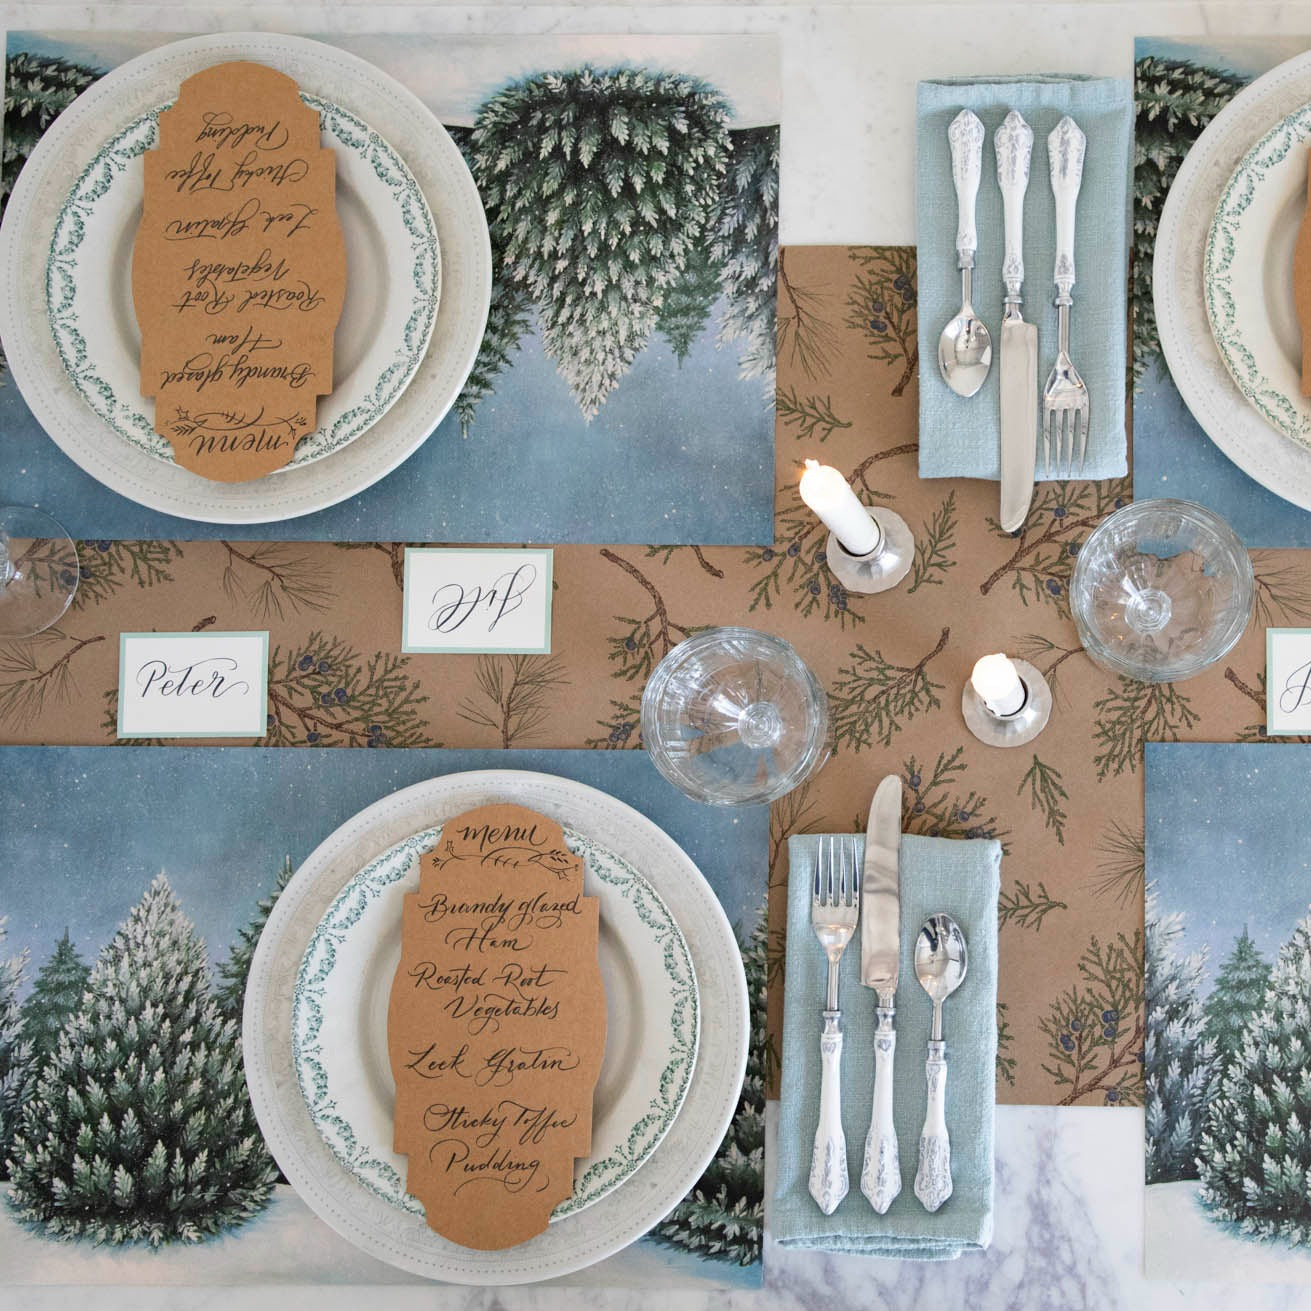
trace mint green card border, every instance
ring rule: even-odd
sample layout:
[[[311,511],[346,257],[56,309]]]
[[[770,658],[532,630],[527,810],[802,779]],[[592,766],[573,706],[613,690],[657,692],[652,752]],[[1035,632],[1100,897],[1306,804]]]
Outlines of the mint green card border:
[[[269,667],[269,632],[265,630],[208,630],[200,632],[120,632],[116,737],[129,740],[163,738],[173,739],[264,738],[267,733]],[[241,638],[259,637],[262,649],[260,701],[263,707],[263,718],[255,731],[242,730],[234,731],[154,732],[126,733],[123,724],[124,701],[122,680],[125,666],[124,659],[128,640],[135,638],[179,640],[211,640],[222,637]]]
[[[552,647],[553,595],[553,549],[516,548],[406,547],[403,568],[402,625],[401,650],[403,654],[486,654],[491,655],[550,654]],[[414,645],[409,638],[409,601],[412,557],[422,555],[452,555],[456,554],[485,556],[506,554],[541,557],[545,562],[545,645],[534,647],[489,647],[477,645],[467,647]]]
[[[1274,695],[1271,677],[1271,669],[1273,646],[1273,640],[1277,635],[1286,634],[1297,636],[1311,636],[1311,628],[1266,628],[1266,717],[1265,730],[1266,736],[1302,736],[1308,734],[1308,729],[1289,728],[1285,729],[1272,728],[1274,706],[1273,699]]]

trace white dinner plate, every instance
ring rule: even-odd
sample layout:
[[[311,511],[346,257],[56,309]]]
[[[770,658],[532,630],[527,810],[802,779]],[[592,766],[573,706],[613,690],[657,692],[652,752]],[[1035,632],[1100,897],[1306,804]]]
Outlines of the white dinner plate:
[[[1307,202],[1307,144],[1311,137],[1311,105],[1304,105],[1283,120],[1246,153],[1221,193],[1207,238],[1204,267],[1205,300],[1213,337],[1233,380],[1259,414],[1276,430],[1306,446],[1311,446],[1311,399],[1301,395],[1302,344],[1294,297],[1293,272],[1296,242]]]
[[[401,923],[405,895],[419,890],[419,858],[438,844],[441,828],[431,828],[404,840],[367,864],[338,894],[313,933],[299,966],[293,1004],[292,1041],[297,1078],[311,1117],[339,1163],[367,1187],[394,1206],[423,1216],[422,1204],[406,1192],[407,1159],[392,1148],[395,1085],[390,1066],[387,1027],[390,994],[401,954]],[[639,871],[601,845],[566,826],[566,845],[584,859],[584,893],[600,900],[598,955],[606,999],[606,1049],[593,1099],[591,1155],[576,1162],[573,1196],[555,1208],[552,1223],[587,1208],[627,1180],[651,1155],[676,1119],[694,1071],[699,1027],[696,980],[685,938],[667,907]]]
[[[624,803],[585,785],[551,775],[512,771],[485,771],[440,777],[394,793],[351,818],[311,854],[278,898],[258,945],[248,978],[243,1021],[243,1046],[248,1086],[261,1129],[273,1155],[300,1196],[331,1227],[374,1257],[426,1277],[469,1284],[518,1284],[565,1275],[609,1256],[643,1235],[685,1197],[716,1152],[737,1106],[745,1070],[749,1029],[748,999],[740,949],[719,901],[690,859],[662,830]],[[678,924],[691,955],[703,1029],[691,1082],[678,1115],[646,1162],[598,1204],[561,1219],[535,1238],[503,1251],[484,1252],[454,1244],[430,1230],[423,1219],[386,1201],[341,1164],[320,1133],[300,1091],[293,1052],[293,1008],[298,971],[306,949],[337,894],[368,864],[393,846],[472,807],[507,802],[541,811],[601,846],[643,874]]]
[[[429,206],[412,173],[390,144],[349,111],[308,95],[302,100],[319,113],[323,145],[335,155],[337,211],[346,250],[347,282],[342,312],[334,337],[332,391],[317,400],[317,427],[298,443],[288,468],[302,466],[339,449],[371,427],[401,395],[424,358],[436,318],[440,292],[440,259],[436,229]],[[173,464],[173,445],[153,428],[152,407],[140,392],[140,336],[133,305],[131,257],[142,213],[144,153],[157,145],[159,106],[120,130],[98,150],[72,189],[57,218],[47,261],[46,296],[49,320],[65,370],[84,401],[118,435],[146,453]]]
[[[1211,331],[1204,291],[1204,261],[1208,233],[1221,196],[1239,164],[1257,142],[1307,101],[1307,88],[1311,81],[1310,51],[1278,66],[1236,95],[1202,133],[1180,167],[1163,208],[1157,234],[1153,265],[1154,304],[1163,356],[1185,404],[1211,440],[1237,466],[1270,491],[1302,508],[1311,509],[1311,450],[1285,437],[1252,406],[1227,369]]]
[[[160,512],[212,523],[263,523],[309,514],[348,499],[386,475],[420,446],[452,406],[475,360],[487,315],[493,274],[485,215],[469,170],[448,133],[414,94],[370,63],[322,42],[278,34],[238,33],[199,37],[165,45],[116,67],[82,94],[44,134],[18,177],[0,228],[0,331],[13,377],[38,421],[70,458],[113,491]],[[304,94],[341,105],[389,142],[416,178],[436,223],[442,268],[442,294],[429,346],[409,385],[369,430],[329,457],[245,484],[210,481],[138,450],[93,415],[64,370],[46,312],[45,268],[58,214],[88,163],[112,135],[174,97],[181,82],[196,71],[233,58],[265,63],[295,78]]]

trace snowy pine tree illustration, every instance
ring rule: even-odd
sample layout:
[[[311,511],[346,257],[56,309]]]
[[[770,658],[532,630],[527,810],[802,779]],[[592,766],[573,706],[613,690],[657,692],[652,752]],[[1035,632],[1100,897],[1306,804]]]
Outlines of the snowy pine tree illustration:
[[[0,961],[0,1177],[5,1177],[5,1164],[14,1136],[33,1061],[32,1043],[23,1030],[18,994],[26,972],[27,952]],[[0,948],[7,935],[7,919],[0,916]]]
[[[1244,1234],[1262,1239],[1280,1237],[1295,1244],[1311,1243],[1311,1197],[1306,1186],[1311,1164],[1311,958],[1311,918],[1304,918],[1279,953],[1263,1002],[1247,1024],[1239,1049],[1213,1089],[1198,1155],[1201,1181],[1200,1196],[1216,1217],[1238,1223]]]
[[[72,943],[67,928],[53,952],[37,973],[32,990],[22,1005],[22,1020],[24,1033],[32,1043],[34,1059],[42,1059],[56,1049],[60,1032],[81,1001],[90,971]]]
[[[183,914],[166,877],[160,873],[96,960],[82,1001],[25,1098],[11,1152],[12,1204],[19,1217],[55,1236],[107,1243],[200,1241],[241,1224],[262,1209],[270,1195],[275,1170],[258,1130],[245,1085],[238,1031],[210,995],[210,971],[203,942]]]
[[[586,67],[539,74],[511,84],[481,106],[472,136],[474,171],[502,262],[497,275],[524,289],[534,302],[546,349],[569,385],[584,417],[592,418],[653,334],[663,296],[678,280],[687,261],[711,229],[730,155],[727,105],[713,89],[695,78],[634,67],[607,71]]]
[[[1161,912],[1153,892],[1148,892],[1145,917],[1146,1001],[1146,1029],[1144,1045],[1147,1183],[1156,1183],[1197,1177],[1195,1158],[1202,1130],[1208,1092],[1215,1064],[1215,1043],[1207,1034],[1200,994],[1204,961],[1202,953],[1180,956],[1177,945],[1184,928],[1181,914]]]
[[[1245,925],[1231,952],[1220,968],[1215,985],[1205,1004],[1207,1034],[1215,1042],[1217,1069],[1222,1069],[1241,1048],[1243,1032],[1249,1019],[1263,1001],[1270,978],[1271,964],[1259,953]]]

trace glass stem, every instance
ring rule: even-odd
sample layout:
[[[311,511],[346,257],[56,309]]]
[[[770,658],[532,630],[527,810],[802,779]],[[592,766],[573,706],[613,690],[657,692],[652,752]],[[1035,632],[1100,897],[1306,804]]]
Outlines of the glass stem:
[[[9,539],[6,533],[0,528],[0,590],[4,589],[9,583],[14,573],[14,569],[9,550]]]

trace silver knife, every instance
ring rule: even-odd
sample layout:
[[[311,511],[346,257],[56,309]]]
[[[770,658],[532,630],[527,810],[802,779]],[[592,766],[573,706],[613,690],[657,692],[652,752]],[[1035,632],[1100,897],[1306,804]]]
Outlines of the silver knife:
[[[901,834],[902,788],[899,776],[888,776],[879,784],[872,801],[867,824],[861,893],[861,983],[877,991],[873,1112],[866,1141],[861,1189],[877,1213],[885,1214],[902,1187],[898,1147],[893,1118],[893,1077],[896,1036],[894,1025],[900,942],[899,852]]]
[[[1037,371],[1037,326],[1024,321],[1021,312],[1023,278],[1023,205],[1028,183],[1034,131],[1018,112],[1012,110],[994,135],[998,178],[1003,200],[1005,249],[1002,273],[1006,291],[1000,345],[1000,527],[1009,533],[1024,526],[1034,488],[1036,452],[1038,392]]]

